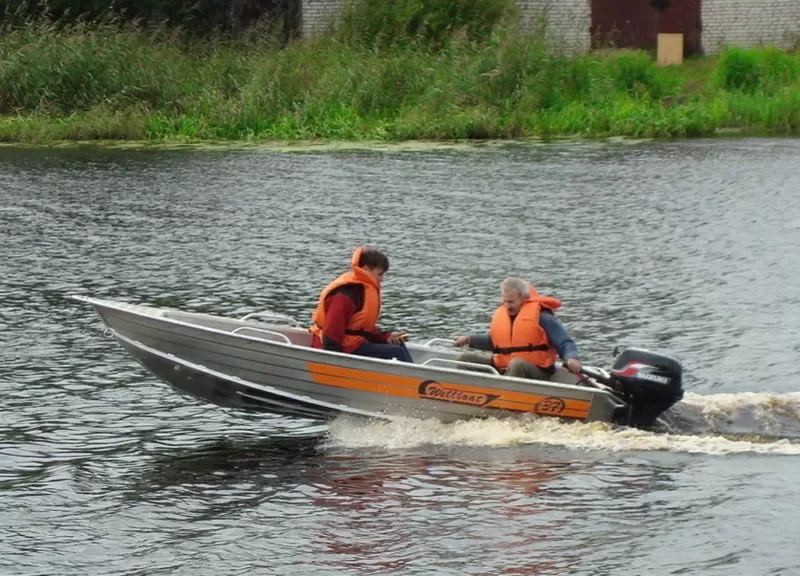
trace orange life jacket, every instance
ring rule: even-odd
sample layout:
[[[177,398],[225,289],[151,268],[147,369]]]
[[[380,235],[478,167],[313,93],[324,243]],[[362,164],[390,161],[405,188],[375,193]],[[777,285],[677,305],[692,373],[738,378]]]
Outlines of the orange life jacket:
[[[351,263],[351,271],[343,274],[337,278],[321,291],[316,309],[312,313],[312,325],[308,328],[312,334],[316,334],[321,341],[323,337],[323,329],[325,322],[325,311],[324,304],[327,297],[333,290],[345,285],[357,284],[364,286],[364,300],[362,308],[354,313],[347,326],[342,344],[342,349],[355,349],[367,340],[370,335],[378,332],[376,325],[380,312],[381,305],[380,286],[366,270],[358,266],[363,248],[357,248],[353,255]]]
[[[539,324],[541,309],[555,310],[561,306],[561,302],[556,298],[540,296],[537,291],[531,288],[529,299],[523,304],[513,322],[506,308],[502,306],[497,309],[493,316],[490,328],[490,335],[494,348],[493,364],[497,369],[502,370],[506,369],[513,358],[520,358],[542,368],[552,367],[557,358],[557,352],[550,344],[544,330]]]

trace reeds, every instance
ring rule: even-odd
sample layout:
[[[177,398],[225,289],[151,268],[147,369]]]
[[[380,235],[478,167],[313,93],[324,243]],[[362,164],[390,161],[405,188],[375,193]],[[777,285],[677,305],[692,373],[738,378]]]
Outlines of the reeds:
[[[715,62],[702,60],[671,68],[656,67],[651,56],[642,52],[605,53],[568,57],[550,49],[541,37],[515,31],[512,9],[493,0],[419,0],[402,14],[377,14],[371,23],[355,7],[344,13],[341,27],[331,35],[282,47],[267,36],[236,43],[213,38],[188,42],[169,30],[83,24],[67,26],[31,24],[0,34],[0,139],[8,141],[44,141],[66,139],[419,139],[506,138],[561,135],[659,137],[709,135],[722,128],[788,133],[800,131],[800,56],[771,49],[726,49]]]

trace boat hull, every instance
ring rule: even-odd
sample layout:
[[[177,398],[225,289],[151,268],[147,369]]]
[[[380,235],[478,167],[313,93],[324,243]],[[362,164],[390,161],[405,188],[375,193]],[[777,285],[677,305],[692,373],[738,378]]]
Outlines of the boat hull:
[[[113,336],[128,353],[142,364],[145,368],[179,392],[224,408],[253,412],[262,412],[314,419],[330,419],[345,414],[352,414],[375,419],[390,419],[388,415],[355,410],[350,407],[326,403],[245,381],[239,378],[218,372],[145,346],[138,342],[131,340],[112,331]]]
[[[613,395],[600,388],[514,378],[479,372],[422,364],[435,361],[447,364],[456,356],[454,352],[409,345],[415,364],[389,361],[313,349],[308,346],[309,336],[305,330],[222,317],[80,297],[75,297],[93,305],[106,325],[124,348],[160,378],[201,399],[224,407],[248,410],[263,410],[270,405],[239,394],[230,395],[230,383],[224,385],[225,378],[237,383],[307,398],[322,404],[341,407],[354,413],[432,418],[448,421],[513,413],[532,413],[571,419],[611,421],[622,405]],[[206,374],[206,379],[192,387],[176,380],[175,367]]]

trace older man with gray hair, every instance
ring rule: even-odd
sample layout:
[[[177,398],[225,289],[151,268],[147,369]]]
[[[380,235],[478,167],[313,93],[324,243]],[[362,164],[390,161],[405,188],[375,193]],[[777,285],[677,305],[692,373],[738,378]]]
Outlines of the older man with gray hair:
[[[507,376],[541,380],[549,380],[555,371],[555,361],[560,356],[568,370],[576,374],[580,372],[582,366],[576,345],[561,322],[553,312],[561,306],[561,302],[554,298],[540,295],[530,284],[517,277],[509,277],[501,282],[501,305],[494,313],[488,334],[456,337],[452,345],[492,351],[492,355],[480,353],[462,353],[456,359],[460,361],[492,365]]]

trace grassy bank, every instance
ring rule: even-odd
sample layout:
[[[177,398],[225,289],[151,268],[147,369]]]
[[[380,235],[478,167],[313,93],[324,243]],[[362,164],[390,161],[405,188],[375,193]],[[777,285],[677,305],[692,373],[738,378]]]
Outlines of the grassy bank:
[[[100,139],[383,139],[387,140],[526,137],[560,135],[658,137],[706,135],[724,127],[772,133],[800,132],[800,56],[770,49],[725,51],[719,58],[689,61],[684,66],[658,68],[645,52],[603,53],[571,58],[548,51],[537,38],[494,28],[477,36],[445,30],[436,44],[403,41],[358,43],[341,34],[283,48],[259,38],[236,43],[207,40],[189,46],[168,34],[95,27],[73,27],[62,31],[53,26],[32,25],[0,34],[0,140],[23,142]]]

